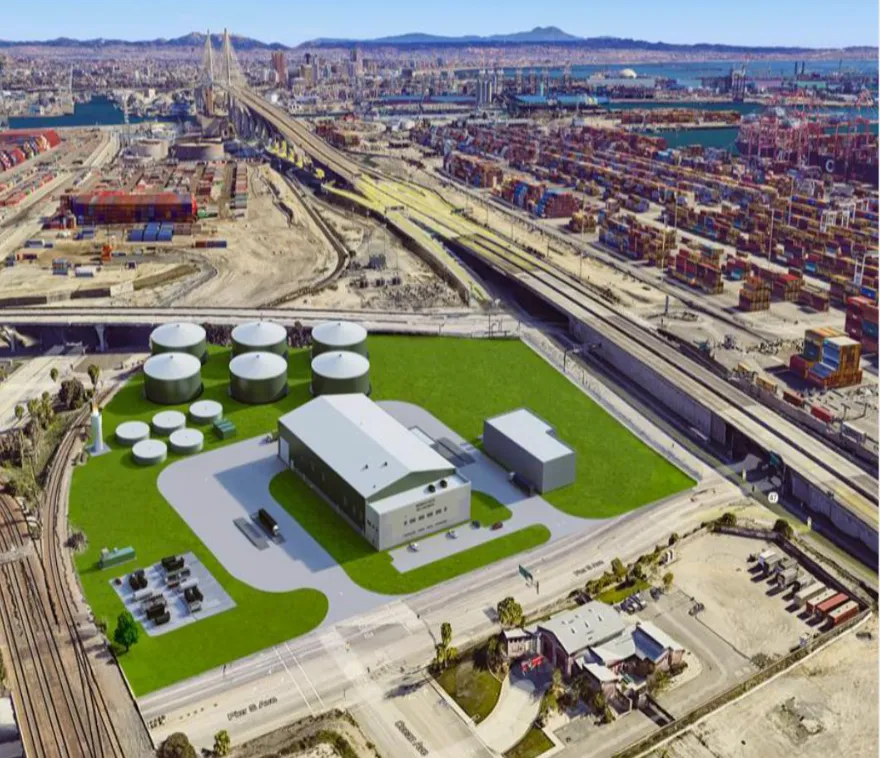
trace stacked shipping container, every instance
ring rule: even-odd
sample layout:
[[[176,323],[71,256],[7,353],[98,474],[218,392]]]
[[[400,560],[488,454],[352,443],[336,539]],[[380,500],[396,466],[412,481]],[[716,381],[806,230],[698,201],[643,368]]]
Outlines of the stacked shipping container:
[[[196,215],[197,207],[195,198],[190,193],[182,194],[171,193],[143,194],[120,192],[94,192],[77,195],[65,195],[62,199],[62,213],[68,211],[74,215],[80,223],[125,224],[163,220],[168,221],[192,221]]]
[[[848,298],[847,305],[845,328],[847,335],[861,343],[862,352],[876,354],[878,351],[878,306],[876,302],[861,296]]]

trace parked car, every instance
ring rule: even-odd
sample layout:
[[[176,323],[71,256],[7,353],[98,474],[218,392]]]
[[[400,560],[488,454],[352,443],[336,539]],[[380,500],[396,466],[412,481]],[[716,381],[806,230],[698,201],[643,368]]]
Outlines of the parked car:
[[[499,521],[498,521],[494,523],[493,523],[491,527],[492,530],[498,530],[502,528],[503,528],[503,522]]]
[[[457,538],[457,534],[455,529],[451,529],[447,532],[447,536],[452,539],[456,539]]]
[[[408,549],[413,552],[417,552],[419,550],[419,546],[417,542],[412,542],[408,544]]]
[[[472,528],[480,528],[482,523],[478,520],[473,520],[471,523]]]

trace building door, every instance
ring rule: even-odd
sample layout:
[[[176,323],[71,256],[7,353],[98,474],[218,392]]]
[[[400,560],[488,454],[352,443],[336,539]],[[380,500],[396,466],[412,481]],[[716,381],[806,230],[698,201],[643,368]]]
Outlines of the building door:
[[[286,466],[290,466],[289,442],[283,437],[279,435],[279,456],[285,465]]]

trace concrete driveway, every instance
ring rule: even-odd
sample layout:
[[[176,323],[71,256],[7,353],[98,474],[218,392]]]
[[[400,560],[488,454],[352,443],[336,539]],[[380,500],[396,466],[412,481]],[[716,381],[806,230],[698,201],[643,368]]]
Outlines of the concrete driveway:
[[[175,462],[161,472],[157,483],[160,492],[214,555],[233,576],[259,590],[270,592],[284,592],[306,587],[320,590],[330,599],[330,608],[324,624],[329,624],[387,603],[390,598],[361,588],[351,580],[342,568],[270,494],[269,485],[273,477],[285,469],[277,454],[277,444],[265,442],[264,435]],[[259,550],[235,524],[237,518],[252,520],[259,508],[264,508],[274,517],[280,528],[282,540],[270,543],[267,549]]]
[[[476,730],[482,741],[492,749],[502,754],[518,743],[527,732],[538,715],[543,694],[550,677],[534,671],[531,675],[524,675],[514,668],[503,682],[498,702],[493,710],[485,720],[476,726]]]

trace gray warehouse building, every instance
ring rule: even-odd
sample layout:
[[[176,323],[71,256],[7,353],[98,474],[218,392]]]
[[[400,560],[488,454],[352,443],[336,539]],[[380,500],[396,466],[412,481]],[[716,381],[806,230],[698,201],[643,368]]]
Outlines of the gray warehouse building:
[[[471,484],[451,464],[375,403],[363,394],[345,394],[318,397],[279,418],[279,458],[301,476],[353,524],[376,549],[384,550],[466,521],[470,515]]]
[[[514,472],[537,492],[545,493],[570,484],[575,480],[576,460],[575,451],[558,439],[552,426],[530,411],[523,408],[500,415],[484,421],[483,440],[484,451],[508,470]]]

